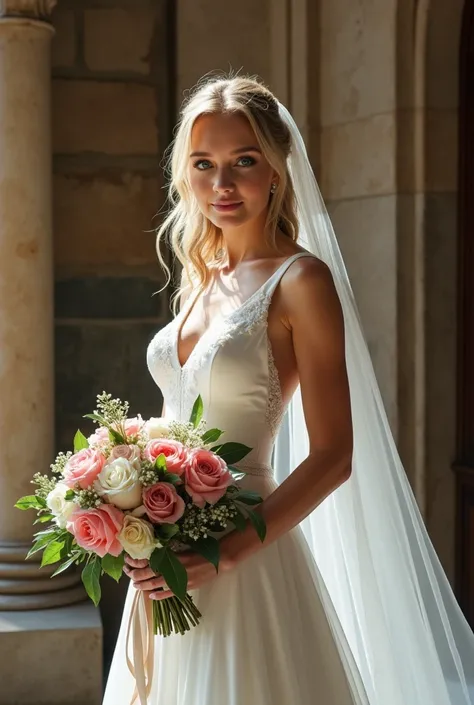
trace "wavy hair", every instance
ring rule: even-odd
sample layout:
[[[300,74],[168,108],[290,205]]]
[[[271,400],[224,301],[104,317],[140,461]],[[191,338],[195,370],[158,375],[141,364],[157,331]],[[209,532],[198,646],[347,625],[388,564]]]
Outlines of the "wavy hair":
[[[157,252],[160,263],[167,275],[166,286],[171,280],[170,271],[161,253],[161,243],[168,239],[172,251],[183,267],[181,283],[174,298],[173,309],[175,313],[177,305],[190,290],[197,287],[198,293],[206,288],[211,279],[210,264],[217,261],[223,245],[223,232],[201,213],[189,183],[188,174],[188,162],[191,145],[191,132],[196,119],[203,114],[241,114],[248,119],[264,156],[279,176],[278,187],[274,194],[269,195],[269,205],[265,233],[269,243],[277,249],[276,234],[278,229],[295,242],[298,236],[298,227],[293,186],[288,169],[287,162],[291,147],[289,130],[279,115],[278,102],[268,88],[254,78],[237,76],[224,78],[208,78],[199,83],[184,102],[167,166],[169,177],[169,212],[157,232]]]

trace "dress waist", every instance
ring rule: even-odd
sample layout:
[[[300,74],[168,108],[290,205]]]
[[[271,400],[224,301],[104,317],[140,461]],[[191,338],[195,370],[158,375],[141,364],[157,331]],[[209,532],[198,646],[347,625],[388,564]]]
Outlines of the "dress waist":
[[[271,465],[272,464],[249,460],[244,459],[240,462],[236,463],[234,467],[238,470],[240,470],[247,475],[256,476],[260,476],[273,477],[274,471]]]

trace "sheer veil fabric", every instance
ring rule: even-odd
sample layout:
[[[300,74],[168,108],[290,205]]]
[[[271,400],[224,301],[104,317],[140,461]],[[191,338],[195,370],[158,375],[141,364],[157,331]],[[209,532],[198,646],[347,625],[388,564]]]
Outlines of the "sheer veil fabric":
[[[329,619],[336,633],[342,626],[372,705],[474,705],[474,635],[462,613],[428,535],[395,446],[381,398],[347,274],[332,226],[313,173],[300,132],[287,109],[280,104],[279,111],[292,133],[292,150],[289,162],[296,195],[300,232],[299,243],[326,263],[331,269],[344,312],[346,336],[346,351],[354,429],[354,449],[353,472],[350,480],[329,497],[303,522],[302,527],[322,577],[321,595]],[[277,482],[281,482],[308,455],[309,447],[299,387],[288,407],[275,447],[274,459]]]

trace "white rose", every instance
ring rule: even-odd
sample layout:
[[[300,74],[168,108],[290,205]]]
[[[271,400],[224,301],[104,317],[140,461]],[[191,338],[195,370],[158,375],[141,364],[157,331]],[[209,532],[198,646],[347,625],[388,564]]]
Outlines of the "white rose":
[[[153,527],[149,522],[133,516],[130,514],[125,516],[121,531],[117,535],[118,540],[130,557],[134,559],[149,559],[155,548],[162,545],[154,535]]]
[[[169,434],[169,421],[162,417],[151,417],[145,424],[145,431],[147,434],[149,439],[151,440],[159,438],[168,438]]]
[[[125,458],[119,457],[105,464],[94,483],[94,490],[107,501],[119,508],[123,510],[133,509],[140,505],[142,500],[142,487],[140,482],[138,469],[135,463],[131,463]]]
[[[46,499],[46,503],[51,512],[55,517],[55,521],[60,528],[65,528],[67,522],[74,511],[80,507],[75,502],[66,500],[65,498],[66,492],[70,491],[70,488],[63,483],[58,482],[55,488],[51,490]]]

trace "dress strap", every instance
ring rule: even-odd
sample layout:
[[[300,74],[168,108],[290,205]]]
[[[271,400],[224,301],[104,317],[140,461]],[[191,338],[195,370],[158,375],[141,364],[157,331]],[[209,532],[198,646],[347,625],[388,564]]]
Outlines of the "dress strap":
[[[266,294],[271,297],[279,283],[281,279],[289,267],[298,259],[305,257],[310,257],[315,258],[314,254],[307,252],[299,252],[294,255],[287,258],[268,280],[264,286]]]

